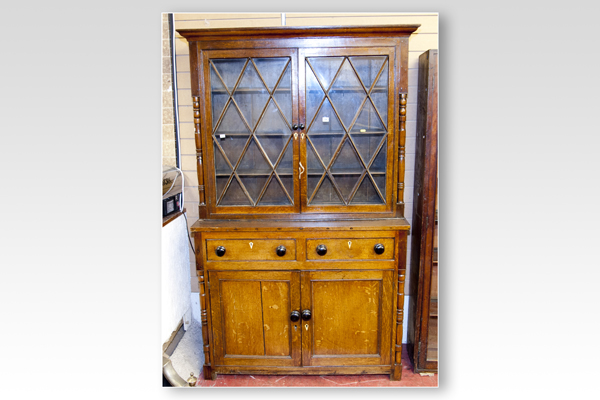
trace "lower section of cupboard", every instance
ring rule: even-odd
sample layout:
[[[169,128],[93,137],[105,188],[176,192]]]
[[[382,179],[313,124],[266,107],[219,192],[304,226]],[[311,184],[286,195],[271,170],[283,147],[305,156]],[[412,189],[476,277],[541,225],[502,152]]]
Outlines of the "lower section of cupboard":
[[[237,230],[209,227],[195,232],[202,327],[204,346],[204,379],[213,379],[218,374],[258,374],[295,375],[389,374],[392,380],[400,380],[402,368],[402,334],[407,230],[395,226],[354,229],[350,222],[338,222],[336,226],[287,227],[285,231],[273,232],[273,228],[255,231],[245,230],[254,228],[242,226]]]
[[[294,374],[390,374],[391,379],[401,379],[401,355],[402,315],[396,312],[395,281],[403,285],[403,275],[399,276],[392,270],[333,271],[208,271],[210,315],[206,320],[210,328],[206,330],[212,350],[210,354],[211,365],[205,365],[205,379],[212,379],[215,373]]]

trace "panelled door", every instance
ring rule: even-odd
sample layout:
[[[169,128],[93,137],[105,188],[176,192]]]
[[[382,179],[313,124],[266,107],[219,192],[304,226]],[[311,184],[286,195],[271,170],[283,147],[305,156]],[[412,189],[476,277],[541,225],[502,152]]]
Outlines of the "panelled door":
[[[392,313],[393,291],[393,270],[359,271],[325,271],[303,272],[301,276],[302,284],[302,361],[303,366],[386,365],[391,364],[391,338],[393,317]],[[310,319],[305,318],[306,311],[310,313]]]
[[[357,212],[390,211],[392,199],[394,118],[394,48],[316,48],[299,50],[300,96],[300,121],[304,121],[306,133],[302,137],[300,163],[306,168],[301,178],[301,199],[303,212]]]
[[[252,50],[215,50],[203,52],[205,105],[210,121],[203,121],[204,143],[206,157],[208,175],[208,201],[211,212],[236,213],[286,213],[299,212],[298,155],[298,141],[293,141],[293,134],[298,130],[297,91],[297,49],[256,49]]]
[[[300,273],[287,271],[209,271],[212,331],[213,335],[214,365],[297,366],[301,366],[301,331],[298,325],[290,320],[290,314],[300,308]]]

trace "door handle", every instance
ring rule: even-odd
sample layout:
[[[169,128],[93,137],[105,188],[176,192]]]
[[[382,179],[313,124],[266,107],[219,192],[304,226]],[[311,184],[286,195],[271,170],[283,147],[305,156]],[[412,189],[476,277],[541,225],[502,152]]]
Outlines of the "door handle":
[[[300,170],[299,174],[299,178],[301,178],[301,175],[304,173],[305,169],[301,162],[299,162],[299,166]]]

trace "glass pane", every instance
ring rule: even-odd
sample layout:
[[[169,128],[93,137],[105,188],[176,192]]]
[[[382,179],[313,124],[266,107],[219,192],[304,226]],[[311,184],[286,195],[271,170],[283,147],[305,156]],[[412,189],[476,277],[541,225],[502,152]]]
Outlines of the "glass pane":
[[[387,131],[386,127],[383,124],[370,101],[367,100],[364,105],[355,124],[352,128],[351,132],[362,133],[386,133]]]
[[[260,151],[254,139],[252,139],[251,142],[243,156],[241,161],[237,169],[238,176],[240,177],[242,183],[255,203],[258,201],[259,194],[266,183],[269,174],[271,173],[272,169],[269,165]]]
[[[269,94],[252,63],[249,63],[244,72],[240,83],[234,92],[233,97],[250,127],[254,129],[258,120],[262,113],[269,98]]]
[[[281,186],[274,175],[269,183],[266,191],[259,203],[261,205],[287,205],[291,204],[288,198],[285,194]]]
[[[234,136],[233,135],[222,138],[215,139],[221,147],[232,166],[236,165],[248,140],[249,136]],[[215,165],[220,161],[217,158],[221,153],[215,151]],[[221,173],[221,170],[217,171]]]
[[[215,172],[217,176],[223,176],[230,177],[232,170],[227,163],[221,152],[216,144],[214,144],[213,148],[215,163]]]
[[[282,73],[284,68],[288,62],[289,58],[257,58],[253,60],[257,69],[267,85],[268,89],[272,92]]]
[[[317,152],[326,167],[328,167],[331,160],[341,142],[344,135],[340,134],[319,134],[319,135],[310,135],[310,143],[306,147]],[[316,168],[322,168],[315,154],[311,154],[311,152],[307,151],[307,168],[310,170]]]
[[[284,118],[276,107],[274,102],[270,101],[266,111],[256,130],[256,134],[272,165],[274,166],[288,139],[291,134],[290,128],[284,120]]]
[[[351,174],[353,173],[345,173],[341,174],[337,174],[333,174],[333,178],[336,186],[341,193],[345,201],[348,202],[351,194],[361,175],[357,173]]]
[[[287,147],[285,151],[284,155],[278,166],[276,170],[279,177],[284,186],[284,190],[285,189],[289,195],[289,197],[293,199],[294,195],[293,166],[293,147],[291,141]]]
[[[360,78],[367,89],[371,87],[384,62],[387,60],[387,56],[362,56],[358,57],[349,57]],[[383,72],[387,74],[387,70]]]
[[[343,57],[320,57],[318,58],[308,58],[309,61],[313,68],[316,75],[323,86],[327,91],[333,79],[344,59]],[[306,67],[307,71],[311,70],[308,64]]]
[[[254,203],[256,203],[261,192],[266,183],[267,183],[268,175],[257,175],[243,172],[238,174],[240,179],[242,183],[248,192]]]
[[[320,179],[323,174],[324,170],[315,153],[311,145],[307,145],[307,184],[307,194],[309,199],[312,195]]]
[[[368,165],[371,159],[374,155],[381,141],[386,135],[384,134],[353,134],[352,138],[357,149],[361,156],[364,163]]]
[[[292,103],[291,80],[291,67],[289,64],[277,88],[274,93],[274,98],[284,115],[287,120],[288,124],[291,124],[292,118]]]
[[[211,93],[212,115],[212,125],[214,130],[217,123],[220,118],[224,108],[226,104],[229,99],[229,95],[220,79],[217,75],[214,67],[211,67]]]
[[[387,142],[383,144],[383,145],[377,156],[369,169],[372,174],[381,174],[385,175],[386,170],[387,150]]]
[[[380,192],[384,199],[386,198],[386,179],[385,174],[381,174],[377,175],[372,173],[372,176],[375,183]]]
[[[220,124],[216,132],[217,136],[222,135],[226,135],[240,133],[244,133],[246,134],[250,133],[248,126],[244,123],[238,110],[233,103],[230,103]]]
[[[246,59],[215,59],[211,61],[221,78],[231,93],[239,77],[246,62]],[[214,86],[216,81],[211,74],[211,90]]]
[[[347,60],[342,66],[341,72],[335,81],[329,93],[333,105],[340,116],[346,128],[349,129],[366,96],[366,92],[360,83],[354,71]]]
[[[345,133],[345,131],[337,116],[328,100],[326,99],[321,107],[315,120],[309,128],[308,135],[313,135],[321,133]]]
[[[321,185],[317,190],[317,192],[311,204],[326,205],[324,204],[335,205],[344,204],[335,190],[332,185],[330,180],[328,176],[326,176],[323,181]],[[308,180],[314,180],[318,181],[321,177],[314,177],[308,176]],[[312,186],[316,186],[316,182],[314,182]]]
[[[379,196],[376,191],[371,181],[368,176],[365,176],[356,193],[350,204],[382,204],[384,203]]]
[[[384,125],[387,127],[388,96],[388,65],[387,60],[384,65],[384,70],[381,75],[374,88],[370,96],[373,101],[376,108],[383,120]]]
[[[284,175],[293,175],[293,142],[289,141],[283,157],[282,158],[276,170],[280,177]]]
[[[251,204],[248,198],[237,181],[234,177],[230,185],[227,189],[223,198],[219,205],[251,205]]]
[[[323,91],[311,69],[307,65],[306,72],[306,126],[310,127],[313,122],[313,119],[321,102],[325,96]]]
[[[269,165],[260,151],[254,139],[252,139],[250,144],[247,149],[242,158],[242,160],[237,169],[238,175],[251,173],[255,175],[258,174],[269,175],[273,169]]]
[[[364,169],[357,156],[350,141],[351,140],[346,140],[343,145],[341,149],[330,170],[334,173],[350,173],[361,174]]]

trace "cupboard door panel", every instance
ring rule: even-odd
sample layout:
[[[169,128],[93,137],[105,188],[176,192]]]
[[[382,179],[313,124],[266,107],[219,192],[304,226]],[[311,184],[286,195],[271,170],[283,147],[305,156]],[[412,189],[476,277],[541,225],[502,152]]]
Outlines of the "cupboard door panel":
[[[298,310],[300,305],[299,272],[270,272],[210,271],[209,276],[211,290],[210,294],[214,343],[215,365],[300,366],[300,329],[293,329],[290,315],[293,310]]]
[[[320,272],[302,272],[302,308],[311,310],[311,320],[302,322],[303,365],[308,366],[379,365],[389,364],[391,360],[391,323],[392,317],[393,271],[320,271]]]
[[[297,145],[293,138],[294,126],[297,122],[297,53],[295,49],[205,51],[203,60],[204,70],[210,72],[205,74],[206,108],[212,112],[207,114],[211,121],[207,121],[204,127],[207,140],[207,153],[208,171],[214,171],[206,177],[214,190],[210,192],[212,213],[267,213],[271,212],[286,213],[299,211],[299,189],[295,181],[297,162]]]
[[[351,48],[325,49],[300,49],[300,120],[306,121],[306,139],[302,144],[301,159],[307,167],[305,180],[302,185],[302,206],[304,212],[384,211],[391,209],[392,194],[390,189],[393,167],[393,150],[391,145],[394,141],[394,118],[387,118],[394,108],[394,73],[393,66],[394,50],[389,48],[368,49],[362,48]]]

